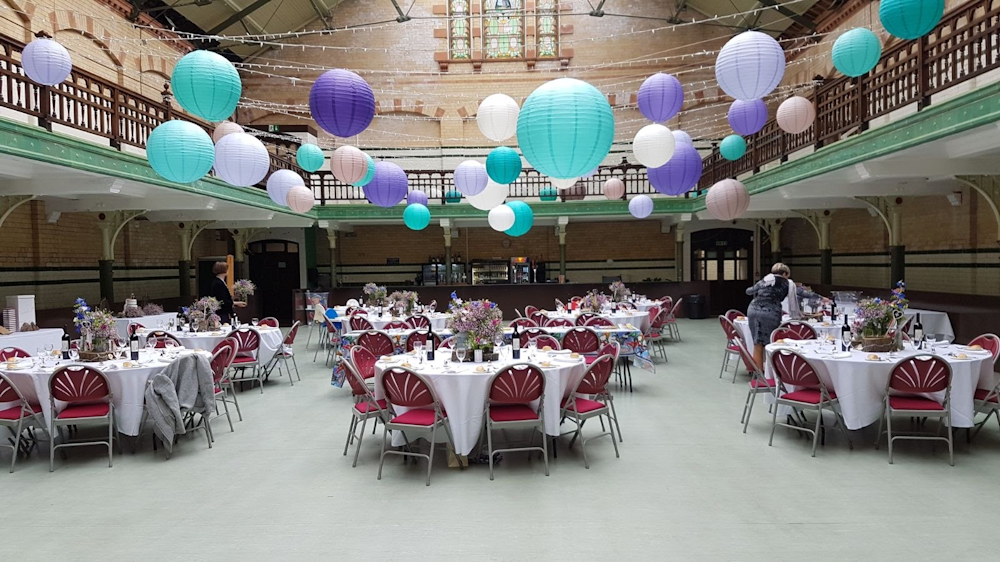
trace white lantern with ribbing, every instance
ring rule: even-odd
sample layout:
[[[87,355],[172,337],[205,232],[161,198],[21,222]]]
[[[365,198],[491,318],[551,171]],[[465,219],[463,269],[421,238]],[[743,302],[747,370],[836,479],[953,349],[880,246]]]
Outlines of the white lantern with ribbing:
[[[304,182],[301,176],[290,170],[283,169],[275,171],[268,179],[266,186],[269,197],[277,204],[283,206],[287,206],[287,195],[292,188],[298,186],[304,186]]]
[[[258,138],[246,133],[232,133],[222,138],[215,146],[215,155],[214,168],[217,175],[231,185],[246,187],[255,185],[266,177],[270,167],[270,160],[268,150]]]
[[[675,139],[669,128],[660,124],[649,124],[640,129],[634,137],[632,149],[636,158],[640,163],[649,168],[657,168],[666,164],[673,155],[675,148]]]
[[[501,204],[489,210],[488,219],[490,227],[496,231],[503,232],[509,229],[514,225],[516,217],[512,208],[505,204]]]
[[[750,201],[749,194],[743,183],[733,179],[726,179],[718,182],[711,187],[707,193],[705,202],[707,210],[714,218],[724,221],[729,221],[739,218],[747,211]]]
[[[39,37],[27,44],[22,52],[22,67],[29,78],[37,83],[48,86],[57,86],[68,78],[72,70],[72,63],[69,52],[59,43],[52,39],[45,37]]]
[[[487,186],[483,191],[476,195],[467,197],[468,203],[477,209],[487,211],[491,210],[504,202],[509,192],[509,186],[504,184],[499,184],[490,179]]]
[[[775,89],[783,77],[785,68],[785,53],[779,43],[769,35],[758,31],[746,31],[735,36],[724,45],[717,58],[715,68],[716,78],[720,88],[728,95],[739,100],[753,100],[763,98]]]
[[[516,132],[520,109],[515,99],[503,94],[494,94],[487,97],[480,105],[477,111],[476,121],[481,132],[488,138],[494,141],[503,141],[513,136]]]

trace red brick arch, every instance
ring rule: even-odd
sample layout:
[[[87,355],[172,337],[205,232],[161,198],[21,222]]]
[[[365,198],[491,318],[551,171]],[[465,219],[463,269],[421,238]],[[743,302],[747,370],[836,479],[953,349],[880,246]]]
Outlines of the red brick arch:
[[[86,37],[101,47],[103,51],[116,66],[124,68],[125,54],[123,49],[114,50],[110,45],[112,33],[99,22],[89,15],[80,14],[70,10],[58,10],[49,13],[49,20],[54,32],[67,31],[75,32]]]

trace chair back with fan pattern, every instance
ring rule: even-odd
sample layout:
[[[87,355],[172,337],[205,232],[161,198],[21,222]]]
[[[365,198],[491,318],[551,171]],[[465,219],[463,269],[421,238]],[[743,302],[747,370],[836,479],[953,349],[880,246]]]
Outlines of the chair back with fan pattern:
[[[548,334],[542,334],[540,335],[528,340],[524,345],[525,346],[532,341],[535,342],[536,346],[539,350],[543,349],[545,346],[549,346],[553,350],[561,350],[562,348],[560,341],[553,336]]]
[[[411,328],[409,324],[405,321],[398,320],[388,322],[383,328],[383,330],[405,330]]]
[[[426,328],[430,328],[430,321],[426,316],[422,315],[412,315],[406,320],[406,324],[410,327],[415,329]]]
[[[213,357],[223,348],[228,346],[232,351],[232,355],[228,357],[228,361],[224,367],[224,369],[228,369],[236,358],[239,347],[239,342],[233,337],[229,336],[220,341],[214,348],[212,351]]]
[[[525,317],[520,317],[511,321],[509,325],[510,327],[533,328],[538,327],[537,323],[533,320],[529,318]]]
[[[237,350],[237,356],[249,356],[256,357],[258,351],[260,346],[260,338],[259,334],[255,329],[248,327],[242,327],[231,332],[228,336],[235,339],[239,346]]]
[[[0,372],[0,404],[5,403],[12,403],[17,402],[22,406],[26,406],[27,402],[12,381],[4,374]]]
[[[0,349],[0,362],[4,362],[10,359],[19,358],[26,358],[31,357],[29,353],[19,348],[15,347],[9,347],[7,348]]]
[[[435,350],[439,347],[441,340],[439,336],[428,328],[422,328],[414,331],[407,336],[406,345],[406,351],[408,352],[413,350],[414,344],[419,343],[426,349],[428,341],[430,339],[431,344]]]
[[[993,357],[993,361],[996,362],[998,355],[1000,355],[1000,337],[992,333],[989,333],[978,336],[969,343],[969,346],[979,345],[985,350],[989,351]],[[2,351],[0,351],[0,359],[2,359]]]
[[[575,322],[576,326],[584,326],[592,319],[597,317],[597,315],[593,313],[588,312],[584,312],[577,317]]]
[[[771,357],[772,366],[778,379],[782,384],[810,388],[817,388],[823,386],[814,368],[807,359],[796,352],[788,350],[776,350]]]
[[[611,355],[602,355],[597,358],[591,363],[583,377],[573,393],[574,394],[599,395],[607,392],[606,387],[613,370],[614,360]]]
[[[381,380],[386,400],[394,406],[413,408],[425,408],[438,405],[437,399],[430,385],[419,375],[413,371],[402,367],[393,367],[382,371]]]
[[[563,348],[582,354],[596,353],[600,347],[600,338],[593,329],[585,327],[574,327],[567,332],[563,338],[562,343]]]
[[[538,308],[532,305],[527,305],[524,312],[524,316],[529,318],[533,318],[534,313],[538,312],[539,310]]]
[[[546,315],[540,311],[536,310],[536,311],[528,315],[539,327],[546,326],[548,319]]]
[[[359,331],[372,330],[373,327],[369,320],[364,316],[352,315],[349,320],[349,324],[352,331]]]
[[[168,342],[171,342],[175,346],[180,347],[184,346],[176,337],[169,333],[161,330],[155,330],[146,336],[147,341],[152,340],[154,341],[156,349],[166,348]]]
[[[619,342],[615,341],[610,341],[601,345],[597,353],[599,357],[605,355],[610,355],[617,361],[620,355],[620,351],[621,347]]]
[[[224,378],[226,370],[232,363],[236,355],[236,351],[232,343],[229,339],[225,339],[215,348],[211,361],[211,366],[213,374],[213,381],[217,384]]]
[[[548,335],[548,332],[541,328],[535,327],[526,328],[520,332],[520,347],[525,348],[529,340],[536,338],[543,335]]]
[[[349,352],[350,362],[359,375],[364,379],[368,379],[374,377],[375,373],[375,367],[378,357],[368,349],[358,345],[351,348]]]
[[[789,332],[793,336],[784,336],[781,338],[791,338],[797,340],[808,340],[817,338],[817,334],[814,328],[808,323],[796,320],[790,320],[781,324],[779,328],[784,329]]]
[[[103,372],[90,366],[75,364],[57,368],[49,378],[49,386],[50,398],[55,401],[60,401],[71,404],[111,403],[112,394],[107,377]]]
[[[574,327],[574,322],[566,318],[552,318],[547,320],[545,327]]]
[[[258,326],[277,328],[279,328],[279,321],[274,317],[267,317],[259,321]]]
[[[916,393],[933,393],[943,391],[949,388],[952,376],[951,366],[941,357],[934,355],[919,355],[903,359],[893,366],[887,387],[888,390],[909,394]]]
[[[539,368],[530,364],[514,364],[501,369],[491,380],[488,387],[488,399],[491,404],[509,405],[522,404],[527,404],[540,399],[544,391],[545,376]]]
[[[357,339],[357,345],[366,348],[376,356],[391,355],[395,353],[395,347],[390,336],[382,331],[369,330],[361,334]]]

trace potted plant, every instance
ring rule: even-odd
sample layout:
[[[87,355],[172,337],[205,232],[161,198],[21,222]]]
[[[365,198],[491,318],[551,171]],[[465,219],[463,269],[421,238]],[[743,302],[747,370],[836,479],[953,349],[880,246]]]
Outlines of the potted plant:
[[[503,314],[496,304],[488,300],[478,300],[463,302],[453,293],[453,300],[450,309],[453,316],[448,320],[448,326],[454,334],[459,335],[465,340],[467,346],[474,352],[482,355],[481,361],[494,361],[498,360],[498,354],[493,349],[496,336],[502,333]],[[467,357],[465,361],[477,361]]]
[[[411,291],[396,291],[391,294],[387,298],[390,304],[390,307],[401,315],[412,315],[416,308],[419,298],[417,292]]]
[[[609,301],[608,297],[601,293],[599,293],[595,290],[591,290],[580,300],[580,306],[583,310],[587,310],[595,312],[599,312]]]

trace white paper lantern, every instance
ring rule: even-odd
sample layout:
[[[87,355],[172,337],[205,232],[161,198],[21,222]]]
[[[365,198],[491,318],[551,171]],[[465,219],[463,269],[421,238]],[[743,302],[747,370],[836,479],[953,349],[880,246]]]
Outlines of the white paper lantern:
[[[255,185],[266,177],[270,166],[269,153],[263,143],[255,137],[246,133],[232,133],[222,138],[215,146],[215,156],[214,167],[216,175],[231,185],[247,187]]]
[[[719,87],[728,95],[739,100],[751,100],[763,98],[775,89],[782,79],[785,68],[785,54],[779,43],[769,35],[758,31],[747,31],[737,35],[728,41],[720,51],[715,64],[715,73]]]
[[[799,96],[794,96],[787,99],[779,105],[776,114],[776,121],[779,127],[784,131],[791,134],[796,134],[803,133],[811,127],[816,117],[815,110],[812,102],[806,98]]]
[[[516,217],[513,209],[505,204],[501,204],[489,210],[488,219],[489,225],[496,231],[502,232],[508,230],[514,225]]]
[[[481,210],[488,211],[503,203],[509,192],[509,186],[497,183],[490,179],[487,186],[487,188],[477,195],[467,197],[468,203],[475,208]]]
[[[675,148],[675,139],[669,128],[660,124],[649,124],[640,129],[634,137],[632,149],[636,158],[640,163],[649,168],[657,168],[666,164],[673,155]]]
[[[300,213],[305,213],[312,209],[315,204],[315,199],[312,191],[303,185],[298,185],[291,188],[288,192],[286,197],[288,207],[293,211]]]
[[[503,141],[513,136],[516,132],[520,108],[515,100],[505,94],[494,94],[487,97],[479,106],[476,118],[479,129],[487,138],[496,141]]]
[[[72,63],[69,52],[59,43],[49,38],[41,37],[33,40],[22,50],[22,66],[27,76],[32,80],[42,85],[53,86],[59,85],[68,78],[72,70]]]
[[[652,213],[654,204],[651,198],[645,195],[638,195],[629,201],[628,207],[631,215],[639,219],[643,219],[647,217]]]
[[[245,131],[243,127],[236,123],[229,121],[222,121],[214,129],[212,134],[213,142],[218,143],[221,139],[230,134],[237,133],[244,133]]]
[[[283,206],[287,206],[287,194],[293,187],[300,186],[304,186],[303,179],[293,171],[285,169],[275,171],[268,179],[266,186],[269,197],[277,204]]]
[[[574,187],[581,179],[577,177],[565,179],[553,178],[549,178],[551,184],[559,189],[568,189]]]
[[[707,210],[714,218],[724,221],[730,221],[738,218],[744,214],[749,207],[750,199],[749,193],[742,183],[733,179],[727,179],[718,182],[711,187],[707,193],[705,202]]]

